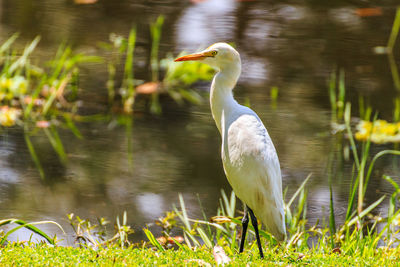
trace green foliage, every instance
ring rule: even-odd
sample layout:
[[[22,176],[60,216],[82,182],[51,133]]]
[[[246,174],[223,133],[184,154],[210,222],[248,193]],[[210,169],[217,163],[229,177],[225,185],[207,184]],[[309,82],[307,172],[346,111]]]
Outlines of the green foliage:
[[[360,96],[359,99],[359,111],[360,117],[362,120],[369,121],[371,119],[372,111],[372,107],[370,105],[366,106],[364,98]]]
[[[166,69],[166,72],[164,81],[168,86],[172,86],[181,84],[186,85],[190,85],[199,80],[210,80],[214,74],[214,70],[209,66],[200,62],[196,61],[187,61],[176,63],[173,62],[173,59],[170,55],[169,57],[161,61],[161,65]],[[178,57],[186,53],[182,52]]]
[[[143,229],[144,232],[152,245],[157,248],[161,251],[165,251],[164,247],[161,245],[151,232],[147,229]]]
[[[108,77],[107,85],[108,93],[108,97],[109,103],[113,103],[115,96],[115,82],[117,70],[117,66],[120,62],[121,58],[123,54],[126,49],[127,43],[125,38],[121,36],[111,33],[109,39],[111,43],[101,43],[100,46],[104,49],[111,52],[111,55],[107,61]]]
[[[160,15],[155,22],[150,24],[150,31],[152,39],[151,55],[151,59],[152,81],[156,82],[160,79],[158,78],[159,72],[159,62],[158,58],[160,41],[161,38],[162,28],[164,21],[164,16]]]
[[[69,128],[77,137],[82,137],[74,122],[75,115],[77,108],[77,97],[79,74],[78,64],[93,62],[99,62],[101,58],[73,53],[71,48],[65,45],[60,46],[54,58],[40,67],[32,63],[31,57],[41,38],[36,37],[32,42],[26,45],[25,49],[21,52],[13,50],[12,46],[19,35],[13,35],[0,46],[0,127],[10,127],[16,125],[23,127],[26,144],[33,161],[39,171],[41,178],[45,179],[45,173],[31,138],[40,131],[45,135],[62,163],[67,162],[67,156],[55,125]]]
[[[151,81],[141,81],[133,79],[133,60],[134,48],[136,37],[136,31],[132,30],[128,38],[114,34],[110,34],[110,43],[106,43],[100,44],[103,48],[111,52],[108,62],[108,71],[109,75],[107,85],[110,104],[114,104],[118,94],[122,99],[123,109],[125,113],[132,113],[134,104],[138,95],[149,95],[149,97],[143,97],[150,102],[150,112],[154,114],[161,114],[160,95],[166,94],[179,104],[186,102],[197,104],[201,103],[202,97],[194,90],[190,89],[191,85],[200,80],[211,80],[213,76],[214,72],[211,67],[199,62],[193,62],[175,63],[171,55],[164,59],[159,60],[159,47],[161,42],[162,28],[164,22],[164,18],[161,14],[154,23],[150,23],[151,47],[151,52],[149,60],[151,71]],[[122,58],[125,58],[124,67],[124,75],[121,84],[120,90],[116,93],[116,74]],[[162,69],[164,74],[164,78],[160,80],[160,69]]]
[[[171,55],[168,55],[166,59],[161,60],[160,65],[165,71],[165,76],[162,83],[164,89],[172,99],[174,99],[177,103],[182,104],[185,100],[191,103],[196,104],[200,104],[203,100],[200,94],[199,94],[194,90],[189,88],[191,85],[199,81],[206,81],[211,80],[215,72],[211,67],[203,63],[195,61],[188,61],[180,62],[176,63]],[[183,51],[180,55],[184,55]]]
[[[393,119],[393,122],[400,122],[400,97],[396,97],[394,101]]]
[[[331,107],[332,118],[332,122],[341,123],[343,119],[344,106],[345,100],[345,79],[344,70],[340,68],[339,73],[339,78],[337,78],[337,74],[335,70],[331,74],[329,82],[329,92]]]
[[[395,19],[393,23],[391,32],[387,45],[387,47],[391,53],[395,45],[400,28],[400,7],[398,7],[396,13]]]
[[[135,99],[135,88],[136,82],[134,79],[134,53],[136,42],[136,28],[132,28],[129,33],[128,38],[112,33],[109,38],[111,43],[101,43],[100,46],[111,53],[111,56],[107,59],[108,77],[107,86],[109,103],[111,104],[115,101],[116,93],[116,78],[117,68],[121,63],[121,58],[126,58],[122,65],[123,65],[123,75],[120,83],[120,87],[118,93],[121,98],[121,103],[125,112],[129,114],[133,112],[133,108]]]
[[[124,76],[122,84],[120,91],[121,92],[124,111],[128,113],[132,113],[133,109],[135,93],[133,70],[134,58],[134,51],[136,39],[136,30],[134,27],[130,32],[127,42],[126,57],[124,68]]]
[[[363,212],[364,199],[365,193],[367,189],[368,183],[370,179],[374,165],[377,159],[384,155],[389,154],[396,155],[400,155],[400,151],[396,150],[385,150],[378,153],[369,161],[369,152],[371,143],[369,139],[361,144],[361,151],[358,155],[358,150],[351,130],[350,121],[351,107],[350,103],[347,102],[345,112],[345,123],[354,159],[354,167],[356,171],[356,179],[351,188],[350,192],[352,192],[350,198],[346,217],[346,221],[350,220],[351,215],[353,211],[353,206],[354,200],[356,196],[356,188],[358,188],[358,192],[357,197],[358,201],[357,210],[357,216],[359,219],[363,218],[359,215]]]
[[[128,238],[133,231],[127,223],[127,213],[123,214],[122,219],[117,217],[113,234],[107,233],[108,222],[102,218],[95,224],[72,214],[68,216],[76,237],[76,243],[81,247],[93,247],[97,250],[59,247],[50,248],[39,245],[20,246],[16,244],[9,244],[1,251],[0,264],[10,265],[61,264],[102,264],[151,265],[174,264],[201,265],[214,264],[210,251],[216,245],[221,246],[233,260],[232,265],[259,265],[263,264],[286,265],[385,265],[399,261],[399,231],[400,211],[397,206],[400,199],[400,187],[393,178],[383,174],[383,179],[393,187],[394,192],[389,195],[387,217],[376,216],[376,208],[387,199],[382,195],[369,205],[365,206],[365,195],[376,161],[386,155],[400,155],[399,150],[384,150],[373,156],[370,155],[371,143],[370,137],[359,143],[354,139],[351,124],[351,103],[345,104],[346,91],[344,69],[332,72],[329,83],[329,93],[332,112],[332,120],[346,132],[353,162],[353,170],[345,221],[342,226],[337,224],[334,211],[335,206],[332,182],[333,177],[329,177],[330,203],[329,226],[316,224],[311,227],[307,226],[307,202],[308,192],[306,187],[311,175],[307,177],[285,205],[285,209],[288,237],[285,245],[279,245],[270,234],[261,229],[260,233],[267,248],[265,261],[259,259],[256,244],[251,236],[247,241],[245,254],[237,255],[237,246],[240,236],[241,216],[237,214],[236,197],[232,191],[229,196],[222,190],[216,215],[208,219],[203,210],[203,219],[189,219],[182,195],[179,195],[180,207],[160,218],[155,223],[162,228],[163,239],[174,242],[176,246],[170,246],[154,236],[148,229],[143,229],[147,238],[156,251],[146,249],[144,241],[141,249],[135,248]],[[96,58],[74,53],[71,48],[61,44],[53,60],[43,67],[35,66],[30,57],[41,38],[36,38],[20,52],[10,49],[19,35],[13,35],[0,46],[0,124],[4,127],[23,126],[25,139],[29,152],[43,179],[45,174],[34,144],[33,136],[40,131],[45,135],[62,163],[67,162],[67,154],[59,136],[57,126],[62,125],[71,130],[78,138],[83,138],[74,123],[76,118],[86,119],[75,115],[78,88],[79,64],[100,60]],[[175,63],[171,55],[159,62],[159,50],[164,20],[163,15],[150,25],[151,41],[151,52],[150,61],[151,71],[150,110],[154,113],[161,113],[158,94],[167,94],[178,103],[188,102],[199,103],[203,99],[198,93],[190,88],[196,81],[210,80],[215,73],[210,67],[199,62],[185,62]],[[134,79],[136,32],[134,27],[127,38],[114,34],[110,35],[110,43],[102,45],[112,52],[107,66],[109,75],[107,85],[110,104],[120,97],[125,113],[132,113],[141,81]],[[0,220],[0,227],[7,226],[7,232],[2,228],[0,232],[0,245],[6,244],[7,238],[21,228],[25,228],[42,237],[52,244],[56,244],[56,238],[51,238],[34,225],[46,223],[59,224],[46,221],[29,223],[15,219]],[[396,15],[388,45],[392,73],[397,72],[392,53],[400,26],[400,7]],[[366,105],[364,98],[359,97],[360,117],[366,121],[372,118],[372,108]],[[396,97],[393,115],[394,121],[400,121],[400,100]],[[127,116],[120,120],[126,125],[127,136],[131,136],[132,119]],[[170,234],[177,226],[182,232],[184,243]],[[122,79],[116,91],[116,72],[121,64]],[[274,103],[278,96],[278,88],[274,86],[271,90],[271,98]],[[128,139],[128,151],[132,146],[132,140]],[[160,80],[160,69],[163,69],[164,78]],[[249,225],[249,231],[254,235],[253,225]],[[398,73],[393,79],[398,86]],[[168,249],[177,246],[178,250]]]
[[[395,18],[393,23],[391,33],[389,37],[388,42],[384,50],[387,54],[393,81],[394,85],[397,90],[400,90],[400,77],[398,67],[393,53],[396,42],[400,28],[400,7],[397,7]]]
[[[122,218],[122,222],[120,221],[119,216],[117,216],[115,226],[115,230],[113,234],[109,238],[110,234],[107,231],[106,227],[109,223],[106,219],[102,218],[98,219],[97,224],[93,224],[87,219],[82,219],[78,216],[75,217],[73,213],[72,213],[67,216],[70,224],[75,234],[75,243],[81,247],[85,247],[89,246],[97,248],[107,246],[114,246],[122,248],[132,245],[127,237],[135,232],[133,230],[127,223],[127,214],[125,210]]]
[[[7,232],[5,232],[1,229],[0,230],[0,246],[4,245],[7,240],[8,237],[13,233],[21,229],[22,228],[24,228],[38,235],[43,238],[48,242],[53,245],[57,244],[56,243],[56,236],[54,236],[54,238],[49,237],[48,235],[34,225],[49,224],[53,224],[57,226],[59,228],[65,233],[62,227],[57,223],[53,221],[49,221],[29,222],[29,223],[22,220],[16,219],[2,219],[4,220],[0,220],[0,228],[3,228],[6,226],[11,226],[11,229],[7,230]]]
[[[378,217],[373,220],[371,225],[370,213],[380,204],[384,201],[385,197],[384,195],[365,208],[365,194],[371,177],[375,162],[381,157],[385,155],[400,155],[400,151],[396,150],[382,150],[371,158],[370,153],[372,133],[377,119],[377,113],[373,118],[371,124],[369,121],[372,116],[372,108],[365,105],[364,98],[359,97],[359,113],[361,118],[369,123],[368,126],[372,129],[360,139],[361,133],[357,133],[356,137],[363,142],[356,143],[351,125],[351,104],[347,102],[344,106],[345,96],[344,72],[341,69],[338,82],[334,71],[330,77],[329,87],[332,115],[332,122],[337,123],[344,123],[344,126],[340,128],[346,131],[350,149],[353,155],[353,165],[352,182],[350,185],[349,196],[345,221],[341,227],[337,230],[334,214],[334,205],[331,181],[330,176],[330,218],[329,222],[331,237],[331,242],[332,248],[338,244],[342,244],[344,240],[348,241],[355,233],[354,231],[359,230],[357,236],[363,240],[365,231],[372,234],[366,234],[366,238],[374,238],[373,246],[376,246],[386,232],[389,236],[390,223],[385,224],[382,231],[378,233],[376,227],[377,223],[382,223]],[[394,213],[396,198],[392,195],[390,202],[391,209],[389,210],[386,222],[394,221],[395,211]],[[397,121],[399,116],[397,99],[395,102],[395,108],[393,114],[394,121]],[[386,241],[388,247],[391,242]],[[387,176],[383,176],[388,180]]]
[[[1,249],[0,265],[7,266],[82,266],[179,266],[215,266],[216,264],[210,249],[205,246],[198,247],[194,250],[184,249],[157,251],[152,249],[129,247],[123,249],[115,246],[101,247],[93,249],[74,247],[51,247],[39,244],[27,246],[16,244],[10,244]],[[247,249],[241,254],[235,253],[229,256],[232,261],[225,266],[392,266],[400,261],[400,247],[389,248],[385,247],[370,250],[371,239],[367,238],[362,242],[356,243],[350,242],[345,246],[332,250],[322,243],[312,248],[292,248],[264,246],[265,259],[260,259],[256,246]],[[357,236],[355,234],[352,240],[356,240]]]
[[[271,105],[274,110],[275,109],[277,108],[277,104],[279,92],[279,88],[277,86],[273,86],[273,88],[272,86],[270,91]]]

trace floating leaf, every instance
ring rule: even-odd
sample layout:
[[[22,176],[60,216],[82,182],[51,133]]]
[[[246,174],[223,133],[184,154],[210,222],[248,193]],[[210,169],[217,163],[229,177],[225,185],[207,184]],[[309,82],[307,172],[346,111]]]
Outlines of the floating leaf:
[[[196,4],[202,3],[208,0],[190,0],[191,3]]]
[[[93,4],[97,2],[97,0],[74,0],[74,3],[77,4]]]
[[[29,104],[33,103],[33,105],[38,106],[42,106],[44,104],[44,100],[41,98],[39,98],[33,99],[32,96],[25,96],[23,99],[24,104],[28,105]]]
[[[165,245],[168,243],[171,244],[182,243],[184,242],[184,238],[182,236],[166,237],[162,236],[155,239],[160,243],[160,244]]]
[[[379,7],[374,7],[372,8],[357,8],[355,12],[358,16],[363,17],[379,16],[383,15],[383,12],[381,8]]]
[[[36,123],[36,127],[41,128],[48,128],[50,126],[50,122],[49,121],[45,121],[41,120],[43,121],[37,121]]]
[[[159,89],[160,83],[156,82],[149,82],[142,84],[136,87],[136,93],[139,94],[151,94],[157,92]]]

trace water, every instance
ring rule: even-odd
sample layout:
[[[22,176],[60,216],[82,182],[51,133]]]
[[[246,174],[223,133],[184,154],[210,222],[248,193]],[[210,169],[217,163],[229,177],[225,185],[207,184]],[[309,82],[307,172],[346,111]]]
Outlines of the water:
[[[339,219],[343,219],[350,181],[351,163],[340,161],[340,137],[330,135],[330,111],[327,81],[333,68],[344,68],[346,75],[347,95],[356,110],[358,95],[365,96],[374,109],[379,109],[381,118],[391,120],[394,99],[397,94],[386,55],[375,55],[372,51],[375,46],[386,45],[396,10],[391,1],[385,1],[382,17],[358,17],[354,9],[361,7],[342,1],[331,4],[310,1],[306,3],[288,1],[272,2],[258,1],[210,0],[195,4],[188,1],[101,1],[97,4],[84,6],[61,0],[42,1],[4,0],[0,3],[0,39],[4,40],[16,31],[21,33],[18,45],[22,46],[37,35],[41,35],[42,40],[35,54],[37,61],[52,57],[60,43],[66,41],[79,51],[91,54],[99,53],[98,42],[107,41],[111,32],[127,35],[132,25],[137,25],[138,39],[135,55],[136,77],[145,80],[151,78],[147,63],[150,52],[150,38],[148,26],[160,13],[165,15],[160,51],[161,58],[170,52],[193,51],[219,41],[234,42],[242,56],[243,72],[234,94],[240,103],[249,102],[264,122],[275,144],[281,163],[284,187],[288,187],[288,199],[309,173],[313,173],[309,186],[308,217],[311,225],[318,220],[323,221],[329,210],[328,176],[333,174],[335,211]],[[135,239],[144,238],[140,230],[168,211],[178,202],[178,192],[183,194],[190,216],[201,218],[197,194],[207,214],[215,215],[221,188],[230,191],[222,169],[219,150],[220,138],[210,114],[207,97],[208,83],[202,83],[196,87],[206,100],[199,106],[186,105],[181,108],[168,100],[163,101],[163,115],[154,116],[142,111],[137,112],[130,127],[107,121],[83,123],[78,126],[85,138],[79,139],[67,130],[59,130],[68,155],[68,162],[62,166],[45,136],[39,133],[32,139],[44,168],[46,180],[42,180],[29,155],[22,131],[18,129],[0,131],[0,218],[20,218],[28,221],[54,220],[62,224],[68,233],[64,243],[72,244],[72,231],[68,226],[65,214],[70,213],[94,220],[98,217],[105,217],[112,221],[126,210],[128,214],[128,223],[136,230]],[[106,108],[106,65],[99,63],[86,66],[82,71],[81,83],[83,103],[80,113],[87,114],[105,113]],[[366,199],[371,203],[383,194],[392,191],[391,186],[380,178],[384,172],[399,181],[399,159],[388,156],[378,162]],[[279,87],[279,98],[275,104],[269,97],[272,86]],[[335,173],[327,168],[330,156],[334,157]],[[60,233],[52,226],[40,226],[46,231]],[[30,233],[21,231],[18,235],[19,239],[29,238]],[[392,146],[373,146],[373,153]],[[380,210],[384,212],[388,209],[384,204]]]

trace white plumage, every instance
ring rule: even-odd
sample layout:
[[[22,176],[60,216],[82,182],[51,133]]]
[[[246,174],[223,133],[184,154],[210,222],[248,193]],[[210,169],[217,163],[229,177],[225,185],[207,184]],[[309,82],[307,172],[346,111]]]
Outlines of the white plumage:
[[[277,240],[284,240],[285,235],[284,212],[282,197],[282,190],[280,166],[274,147],[263,124],[255,114],[240,115],[235,119],[233,123],[227,125],[227,132],[223,141],[222,156],[226,175],[236,195],[253,210],[256,216],[265,224],[267,231],[274,235]]]
[[[241,69],[240,55],[236,50],[226,43],[216,43],[200,53],[189,55],[176,59],[176,61],[193,60],[201,60],[218,70],[211,85],[210,100],[212,115],[222,138],[222,144],[221,155],[226,176],[235,193],[255,214],[264,224],[267,230],[278,240],[284,240],[285,234],[284,206],[282,196],[282,186],[280,165],[277,154],[271,139],[263,123],[254,111],[237,103],[233,97],[232,91],[240,75]]]

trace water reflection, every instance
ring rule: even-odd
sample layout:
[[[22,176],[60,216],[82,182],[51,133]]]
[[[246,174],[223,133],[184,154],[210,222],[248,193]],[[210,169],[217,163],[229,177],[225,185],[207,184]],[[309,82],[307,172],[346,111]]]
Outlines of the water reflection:
[[[12,143],[7,142],[6,140],[0,140],[0,189],[1,189],[9,184],[14,184],[19,182],[19,175],[10,165],[8,158],[12,153],[13,147],[12,148]]]
[[[154,218],[158,218],[162,216],[165,210],[165,203],[168,202],[159,195],[152,193],[146,193],[137,196],[136,199],[138,206],[138,207],[148,220],[154,220]]]
[[[227,0],[221,1],[211,0],[196,4],[189,4],[182,1],[102,1],[92,6],[76,6],[66,1],[38,1],[34,3],[22,1],[1,1],[1,38],[5,39],[10,32],[20,31],[25,41],[40,33],[43,38],[38,55],[51,55],[62,40],[70,40],[79,50],[96,50],[97,42],[107,40],[109,32],[126,33],[134,23],[138,25],[137,64],[137,76],[141,79],[148,77],[148,66],[144,63],[149,55],[148,22],[161,13],[167,15],[159,54],[164,55],[171,51],[193,51],[217,41],[233,41],[241,53],[244,72],[234,93],[242,104],[248,101],[264,122],[276,146],[283,171],[284,187],[289,186],[287,196],[291,195],[309,173],[313,173],[309,186],[308,216],[311,224],[329,213],[328,176],[332,174],[336,213],[339,219],[344,219],[352,166],[343,160],[340,137],[331,136],[329,132],[330,115],[327,81],[330,73],[336,66],[345,68],[349,100],[356,104],[359,94],[368,96],[373,107],[379,109],[382,117],[391,120],[392,100],[396,94],[386,56],[372,56],[372,47],[386,43],[392,21],[390,14],[372,20],[356,17],[353,6],[346,4],[305,4],[254,2]],[[21,131],[0,132],[0,218],[14,217],[30,220],[53,219],[66,226],[65,214],[72,212],[84,218],[107,217],[110,221],[127,209],[129,223],[135,227],[140,238],[140,229],[177,203],[178,192],[182,192],[190,215],[198,218],[202,215],[197,200],[197,192],[208,215],[215,215],[221,188],[231,190],[223,174],[219,150],[220,138],[210,114],[206,92],[209,86],[206,82],[197,87],[206,99],[202,105],[180,107],[167,103],[161,116],[155,117],[143,112],[135,116],[131,127],[107,121],[79,125],[85,139],[79,140],[67,131],[60,131],[69,159],[65,166],[61,164],[45,136],[41,134],[31,137],[46,173],[46,180],[42,181],[30,157]],[[106,90],[103,81],[106,66],[99,64],[88,67],[82,79],[83,112],[89,114],[106,111]],[[399,160],[389,156],[377,162],[376,172],[366,199],[375,201],[379,195],[392,190],[391,186],[379,178],[384,172],[399,181]],[[272,85],[280,88],[276,107],[272,105],[269,95]],[[327,167],[331,152],[334,156],[335,172]],[[374,153],[390,146],[374,146]],[[378,22],[379,30],[371,31],[374,22]]]
[[[223,40],[226,42],[232,41],[234,31],[235,19],[234,12],[238,2],[234,0],[209,0],[188,7],[176,23],[176,40],[178,49],[182,50],[193,49],[191,50],[197,49],[200,47],[206,47],[213,43]]]

